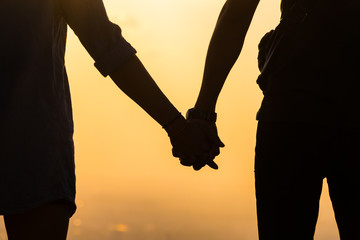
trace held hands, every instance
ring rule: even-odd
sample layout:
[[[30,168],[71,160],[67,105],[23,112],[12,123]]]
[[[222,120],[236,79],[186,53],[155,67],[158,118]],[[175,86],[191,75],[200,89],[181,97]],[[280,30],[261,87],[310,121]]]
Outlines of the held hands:
[[[219,155],[220,151],[219,148],[224,146],[217,134],[217,129],[215,123],[204,120],[196,119],[188,119],[187,121],[181,116],[176,121],[166,128],[172,144],[173,148],[172,150],[173,156],[179,158],[182,165],[187,166],[193,166],[194,170],[199,170],[206,165],[207,165],[214,169],[218,169],[218,165],[214,162],[214,158]]]

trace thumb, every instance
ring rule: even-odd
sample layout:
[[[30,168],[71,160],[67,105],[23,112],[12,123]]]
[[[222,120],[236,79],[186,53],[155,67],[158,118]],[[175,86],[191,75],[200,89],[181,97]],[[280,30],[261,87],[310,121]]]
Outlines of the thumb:
[[[221,147],[225,147],[225,145],[221,140],[217,134],[210,134],[209,137],[210,141],[216,145],[216,146]]]
[[[218,169],[218,165],[212,160],[211,160],[207,162],[207,165],[213,169]]]

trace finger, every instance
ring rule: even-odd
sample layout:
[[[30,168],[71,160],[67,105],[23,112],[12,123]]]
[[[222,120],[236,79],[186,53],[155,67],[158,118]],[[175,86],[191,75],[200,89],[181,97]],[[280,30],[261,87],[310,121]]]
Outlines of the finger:
[[[180,153],[178,151],[173,148],[172,149],[172,155],[177,158],[181,157],[180,156]]]
[[[209,154],[207,152],[203,152],[203,154],[195,159],[194,163],[193,164],[193,169],[196,171],[200,170],[201,168],[205,166],[207,161],[208,161],[209,157]]]
[[[192,166],[195,162],[196,159],[193,157],[181,157],[180,159],[180,163],[184,166]]]
[[[218,169],[218,165],[212,160],[211,160],[207,162],[207,165],[213,169]]]
[[[225,145],[218,136],[216,136],[217,140],[216,141],[219,147],[225,147]]]
[[[218,146],[213,145],[210,150],[209,152],[210,158],[211,159],[213,159],[220,154],[220,150]]]
[[[201,155],[194,164],[194,170],[199,170],[203,167],[207,165],[207,163],[213,159],[215,158],[211,157],[210,152],[208,151],[206,151],[201,154]]]
[[[211,134],[210,137],[211,142],[212,142],[218,146],[219,147],[225,147],[225,145],[221,140],[217,134]]]
[[[181,159],[180,160],[180,164],[184,166],[189,166],[187,167],[193,166],[191,165],[193,164],[188,161]]]
[[[194,162],[194,159],[193,159],[189,157],[185,154],[180,151],[179,151],[174,148],[173,147],[172,152],[173,156],[177,158],[182,159],[185,161]]]
[[[193,169],[196,171],[200,170],[200,169],[206,165],[207,164],[201,163],[194,163],[193,165]]]

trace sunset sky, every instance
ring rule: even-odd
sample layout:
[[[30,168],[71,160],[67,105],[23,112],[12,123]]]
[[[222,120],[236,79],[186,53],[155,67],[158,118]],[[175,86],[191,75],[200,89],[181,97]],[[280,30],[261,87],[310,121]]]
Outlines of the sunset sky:
[[[257,240],[257,235],[253,165],[256,127],[255,115],[261,102],[262,94],[257,85],[257,45],[262,35],[276,25],[279,19],[280,0],[263,0],[259,6],[250,29],[241,55],[229,76],[217,104],[219,134],[226,146],[216,160],[220,169],[216,171],[207,167],[198,172],[182,166],[171,154],[171,146],[165,131],[158,124],[116,87],[110,78],[103,78],[93,65],[93,61],[71,30],[69,31],[66,60],[72,95],[75,126],[75,139],[78,211],[72,218],[68,240],[110,240],[114,239],[129,240]],[[138,55],[159,86],[182,114],[194,104],[200,87],[206,52],[211,35],[224,0],[104,0],[110,20],[122,27],[124,37],[137,49]],[[321,201],[320,213],[315,240],[339,240],[326,183]],[[0,239],[5,239],[3,225],[0,229]]]

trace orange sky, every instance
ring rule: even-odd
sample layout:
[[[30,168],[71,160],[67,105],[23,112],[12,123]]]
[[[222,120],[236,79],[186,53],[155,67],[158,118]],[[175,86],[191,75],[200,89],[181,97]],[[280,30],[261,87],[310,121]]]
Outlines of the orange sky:
[[[262,95],[255,82],[258,74],[256,61],[257,44],[264,33],[276,25],[279,17],[279,0],[265,0],[260,4],[247,38],[242,54],[230,75],[217,104],[219,134],[226,145],[217,161],[220,167],[218,172],[207,168],[198,173],[182,166],[171,155],[171,147],[165,132],[141,109],[116,88],[110,78],[103,78],[93,66],[93,62],[72,32],[69,33],[66,61],[70,82],[74,108],[78,211],[73,218],[69,235],[69,240],[94,239],[138,239],[175,240],[182,239],[233,240],[257,239],[253,167],[256,123],[255,117]],[[204,60],[209,40],[219,12],[224,2],[216,0],[120,0],[104,0],[110,19],[121,26],[124,36],[138,50],[138,55],[163,91],[183,114],[194,104],[201,82]],[[317,240],[339,239],[326,188],[321,203],[321,210],[316,236]]]

